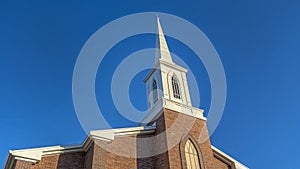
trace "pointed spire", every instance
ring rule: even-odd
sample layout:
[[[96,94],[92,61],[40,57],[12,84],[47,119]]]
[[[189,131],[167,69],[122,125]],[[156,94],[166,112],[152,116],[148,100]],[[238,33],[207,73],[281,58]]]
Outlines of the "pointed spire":
[[[171,55],[165,38],[160,22],[158,15],[157,18],[157,40],[156,49],[157,47],[156,56],[156,64],[158,60],[162,60],[171,63],[173,63]]]

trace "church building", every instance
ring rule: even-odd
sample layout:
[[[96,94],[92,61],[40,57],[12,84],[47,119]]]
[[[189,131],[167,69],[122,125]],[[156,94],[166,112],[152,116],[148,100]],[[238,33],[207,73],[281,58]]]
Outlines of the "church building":
[[[186,74],[187,69],[178,65],[173,61],[158,17],[157,19],[157,51],[156,55],[155,66],[144,79],[146,86],[149,111],[138,127],[134,127],[91,131],[85,140],[81,144],[70,146],[54,146],[10,151],[4,168],[7,169],[250,169],[212,145],[210,141],[206,123],[206,119],[203,115],[203,110],[192,106],[191,101]]]

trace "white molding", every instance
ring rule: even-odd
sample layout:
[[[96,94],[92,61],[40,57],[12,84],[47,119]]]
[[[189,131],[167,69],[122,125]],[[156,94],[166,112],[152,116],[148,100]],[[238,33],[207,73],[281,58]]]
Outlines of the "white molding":
[[[181,72],[187,73],[188,71],[188,69],[182,67],[174,63],[170,63],[163,60],[159,60],[159,63],[160,65],[164,65],[170,68],[172,68]]]
[[[36,163],[40,161],[42,157],[68,153],[82,152],[86,152],[89,148],[92,142],[92,140],[97,139],[110,142],[111,141],[118,137],[130,136],[133,135],[142,134],[146,134],[155,132],[155,126],[139,126],[141,127],[120,128],[116,129],[100,130],[95,130],[90,132],[89,136],[85,139],[83,143],[78,145],[64,146],[53,146],[37,148],[25,149],[9,151],[9,155],[6,161],[5,168],[6,169],[12,169],[13,165],[14,164],[16,160],[20,160],[27,161],[32,163]]]
[[[141,121],[140,124],[145,125],[150,122],[157,117],[162,111],[165,108],[190,116],[203,120],[207,120],[203,115],[204,110],[194,107],[186,105],[186,104],[179,103],[175,101],[169,99],[163,98],[157,101],[157,102],[153,107],[153,108],[149,110],[149,111]]]
[[[249,168],[233,158],[217,148],[215,146],[211,145],[211,148],[223,156],[230,160],[234,162],[235,164],[236,169],[249,169]]]
[[[14,156],[15,156],[16,159],[22,159],[26,161],[36,162],[40,160],[41,160],[41,156],[42,152],[40,151],[30,150],[26,151],[27,150],[23,151],[10,151],[10,153]]]
[[[112,130],[93,130],[95,131],[90,131],[89,137],[93,139],[97,139],[105,141],[109,141],[107,142],[114,140],[114,131]]]
[[[157,69],[158,65],[158,64],[153,68],[151,70],[144,79],[143,81],[145,82],[148,81],[148,80]]]

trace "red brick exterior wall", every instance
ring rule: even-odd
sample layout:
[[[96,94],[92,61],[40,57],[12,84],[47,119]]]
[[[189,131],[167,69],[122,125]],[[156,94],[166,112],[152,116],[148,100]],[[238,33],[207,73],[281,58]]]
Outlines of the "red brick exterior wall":
[[[167,144],[170,146],[176,144],[171,149],[171,146],[168,152],[169,164],[169,168],[175,169],[186,168],[185,158],[184,151],[184,146],[187,139],[192,139],[195,144],[198,148],[198,154],[201,154],[199,159],[201,164],[202,164],[202,168],[208,169],[212,169],[211,165],[213,162],[213,154],[210,143],[209,139],[202,143],[200,142],[200,138],[207,137],[208,135],[206,127],[206,122],[203,120],[197,119],[193,117],[182,114],[171,110],[165,109],[162,115],[164,119],[166,130]],[[160,128],[159,124],[157,124],[157,128]]]
[[[32,164],[30,169],[82,169],[84,166],[84,153],[72,153],[70,154],[64,154],[60,155],[43,157],[40,162],[33,164]]]
[[[214,164],[213,164],[215,169],[232,169],[231,166],[230,166],[217,158],[214,158]]]
[[[40,162],[36,163],[32,165],[31,169],[39,169],[43,168],[48,169],[55,169],[58,165],[58,163],[59,155],[55,155],[57,156],[51,156],[43,157]]]
[[[21,169],[30,169],[31,166],[31,162],[24,161],[22,160],[16,160],[15,166],[12,168]]]
[[[91,169],[93,164],[93,156],[94,148],[94,144],[93,142],[87,151],[85,155],[84,166],[85,169]]]
[[[157,142],[157,144],[162,144],[167,143],[170,147],[168,151],[166,152],[167,156],[157,156],[157,165],[161,166],[165,165],[164,168],[176,169],[187,168],[185,159],[184,148],[185,142],[189,139],[194,143],[199,155],[199,159],[200,163],[202,169],[234,169],[232,165],[228,165],[227,163],[234,164],[230,161],[225,162],[217,159],[214,154],[212,150],[206,125],[206,121],[182,114],[168,109],[164,109],[163,113],[157,118],[156,129],[158,131],[166,131],[166,142]],[[209,138],[204,140],[206,141],[201,140],[204,138]],[[165,162],[168,164],[161,164]],[[158,147],[161,145],[155,145]],[[170,146],[176,144],[172,147]]]
[[[234,162],[226,158],[217,152],[214,151],[214,160],[213,167],[217,169],[225,169],[223,168],[230,169],[236,169]]]
[[[92,143],[87,152],[66,154],[42,157],[41,161],[34,164],[29,162],[17,160],[14,169],[134,169],[138,168],[147,169],[186,169],[186,164],[184,151],[184,147],[187,140],[190,139],[195,146],[198,153],[201,169],[235,169],[233,162],[230,161],[211,149],[210,139],[208,139],[202,142],[201,138],[208,137],[208,132],[206,126],[206,121],[199,119],[166,109],[165,108],[156,120],[156,129],[155,133],[149,134],[141,134],[137,136],[116,137],[114,141],[111,142],[96,140]],[[144,157],[148,153],[159,154],[149,157]],[[117,153],[126,154],[126,156],[121,156]],[[169,150],[163,153],[159,150]],[[146,140],[140,139],[142,138],[149,138]],[[145,158],[136,158],[142,156]]]
[[[154,169],[156,168],[155,163],[156,165],[156,157],[154,156],[147,156],[147,154],[156,152],[155,151],[154,149],[156,144],[155,141],[155,139],[153,138],[154,134],[141,134],[137,136],[137,157],[141,157],[137,159],[137,168],[141,168]]]
[[[93,164],[93,168],[106,169],[129,169],[136,168],[137,164],[136,155],[136,138],[134,137],[128,136],[130,137],[121,137],[115,138],[115,140],[111,142],[107,142],[98,140],[95,141],[94,147]],[[124,154],[128,157],[120,156],[120,155],[124,155]],[[110,152],[106,151],[108,150],[112,151]],[[120,154],[116,154],[114,153],[122,153]]]

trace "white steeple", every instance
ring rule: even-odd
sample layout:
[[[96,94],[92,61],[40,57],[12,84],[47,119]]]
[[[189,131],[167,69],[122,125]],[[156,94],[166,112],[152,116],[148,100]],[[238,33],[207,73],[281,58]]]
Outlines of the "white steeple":
[[[157,36],[156,49],[157,47],[156,56],[156,62],[157,64],[158,60],[162,60],[171,63],[173,63],[171,55],[166,41],[165,36],[163,32],[163,30],[161,26],[159,17],[157,15]]]
[[[156,53],[155,66],[152,70],[146,77],[144,81],[146,84],[148,103],[149,111],[141,123],[146,123],[153,120],[158,114],[164,108],[168,109],[184,114],[198,118],[204,119],[203,114],[203,110],[191,106],[191,101],[186,74],[188,70],[180,66],[173,62],[163,31],[159,18],[157,17],[157,47]]]

